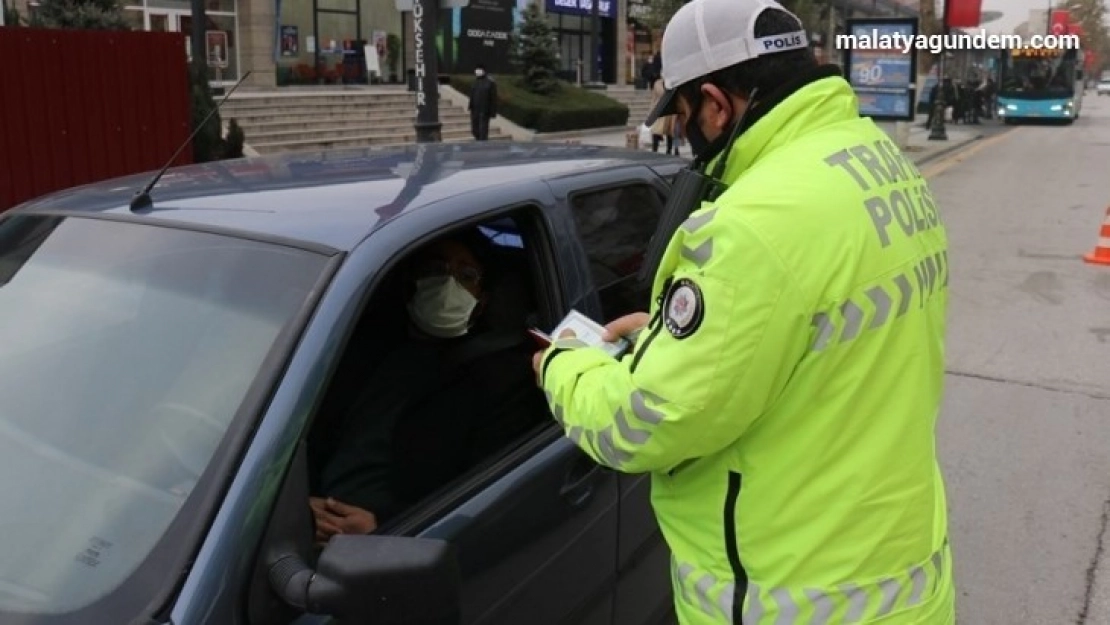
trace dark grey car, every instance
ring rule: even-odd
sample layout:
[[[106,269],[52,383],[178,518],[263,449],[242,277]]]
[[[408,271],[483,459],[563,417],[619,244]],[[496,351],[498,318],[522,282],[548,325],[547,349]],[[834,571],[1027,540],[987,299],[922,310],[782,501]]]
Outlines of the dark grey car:
[[[467,146],[428,145],[395,152],[339,152],[220,162],[169,171],[153,191],[153,208],[131,211],[128,202],[149,176],[113,180],[44,197],[0,216],[0,586],[0,624],[90,624],[261,625],[341,623],[404,623],[629,625],[672,622],[669,557],[650,509],[647,476],[625,476],[599,468],[566,439],[544,408],[515,416],[512,424],[490,433],[491,447],[474,464],[373,534],[337,536],[318,554],[312,541],[307,440],[328,422],[323,418],[395,339],[398,302],[391,272],[419,245],[459,227],[477,227],[489,237],[504,272],[499,349],[516,350],[530,367],[527,326],[549,329],[572,307],[601,322],[648,306],[648,287],[635,277],[673,176],[684,164],[680,159],[591,147],[493,143]],[[539,393],[530,380],[519,389]],[[505,371],[528,380],[532,372]]]

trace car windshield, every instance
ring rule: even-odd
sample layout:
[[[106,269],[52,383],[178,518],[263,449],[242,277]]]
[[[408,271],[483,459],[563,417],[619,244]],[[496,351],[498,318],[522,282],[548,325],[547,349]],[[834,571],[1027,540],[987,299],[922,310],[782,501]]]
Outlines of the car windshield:
[[[285,329],[298,319],[329,258],[299,249],[214,234],[106,220],[22,215],[0,221],[0,525],[0,622],[102,622],[103,612],[77,612],[114,603],[129,584],[151,587],[151,576],[135,574],[162,540],[172,522],[188,512],[193,505],[190,498],[253,383],[268,369],[263,363]],[[174,549],[190,549],[171,536],[164,541]]]

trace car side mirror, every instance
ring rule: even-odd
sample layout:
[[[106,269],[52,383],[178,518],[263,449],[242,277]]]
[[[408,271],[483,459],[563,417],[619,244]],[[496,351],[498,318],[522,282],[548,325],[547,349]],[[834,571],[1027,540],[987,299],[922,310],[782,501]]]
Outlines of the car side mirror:
[[[331,616],[340,624],[379,625],[458,625],[461,579],[455,548],[445,541],[428,539],[377,535],[337,535],[325,546],[314,571],[297,555],[290,554],[275,561],[270,568],[270,581],[274,590],[287,602],[310,613]]]

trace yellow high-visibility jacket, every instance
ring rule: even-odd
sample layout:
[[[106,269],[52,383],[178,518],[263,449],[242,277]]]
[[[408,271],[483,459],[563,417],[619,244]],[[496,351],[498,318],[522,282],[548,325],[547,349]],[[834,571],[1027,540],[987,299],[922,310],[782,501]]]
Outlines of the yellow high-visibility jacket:
[[[629,473],[652,472],[652,503],[672,554],[676,606],[682,624],[754,624],[865,623],[889,625],[947,625],[954,622],[954,597],[945,494],[936,454],[935,427],[942,395],[949,264],[945,232],[935,200],[917,169],[873,122],[859,116],[857,98],[842,77],[826,77],[799,88],[750,127],[731,148],[725,180],[730,186],[718,200],[695,211],[672,238],[655,280],[650,325],[639,334],[632,352],[618,361],[573,339],[556,341],[544,356],[540,377],[553,413],[571,439],[601,464]]]

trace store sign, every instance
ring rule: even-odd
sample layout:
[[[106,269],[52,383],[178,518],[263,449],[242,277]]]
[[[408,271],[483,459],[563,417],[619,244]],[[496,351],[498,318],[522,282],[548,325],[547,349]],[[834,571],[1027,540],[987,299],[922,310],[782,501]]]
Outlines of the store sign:
[[[412,13],[413,17],[414,49],[415,53],[414,68],[416,80],[416,104],[418,111],[423,107],[427,106],[426,83],[428,82],[427,77],[425,52],[427,46],[425,41],[424,24],[425,13],[422,3],[418,2],[414,5]]]
[[[485,65],[488,71],[495,74],[510,72],[510,41],[513,28],[513,11],[516,5],[516,0],[471,0],[468,7],[461,11],[461,30],[458,41],[458,56],[456,68],[461,71],[470,72],[479,64]]]
[[[559,13],[586,16],[592,15],[593,7],[593,0],[546,0],[546,11],[553,13]],[[598,0],[598,12],[600,16],[611,19],[616,17],[617,4],[615,0]]]
[[[848,79],[859,101],[859,114],[877,120],[910,121],[914,119],[913,105],[916,101],[916,53],[907,53],[900,49],[861,49],[852,47],[847,49],[846,63],[849,72]],[[848,20],[848,31],[857,41],[872,36],[877,40],[916,41],[919,25],[917,18],[892,19],[888,18]]]

